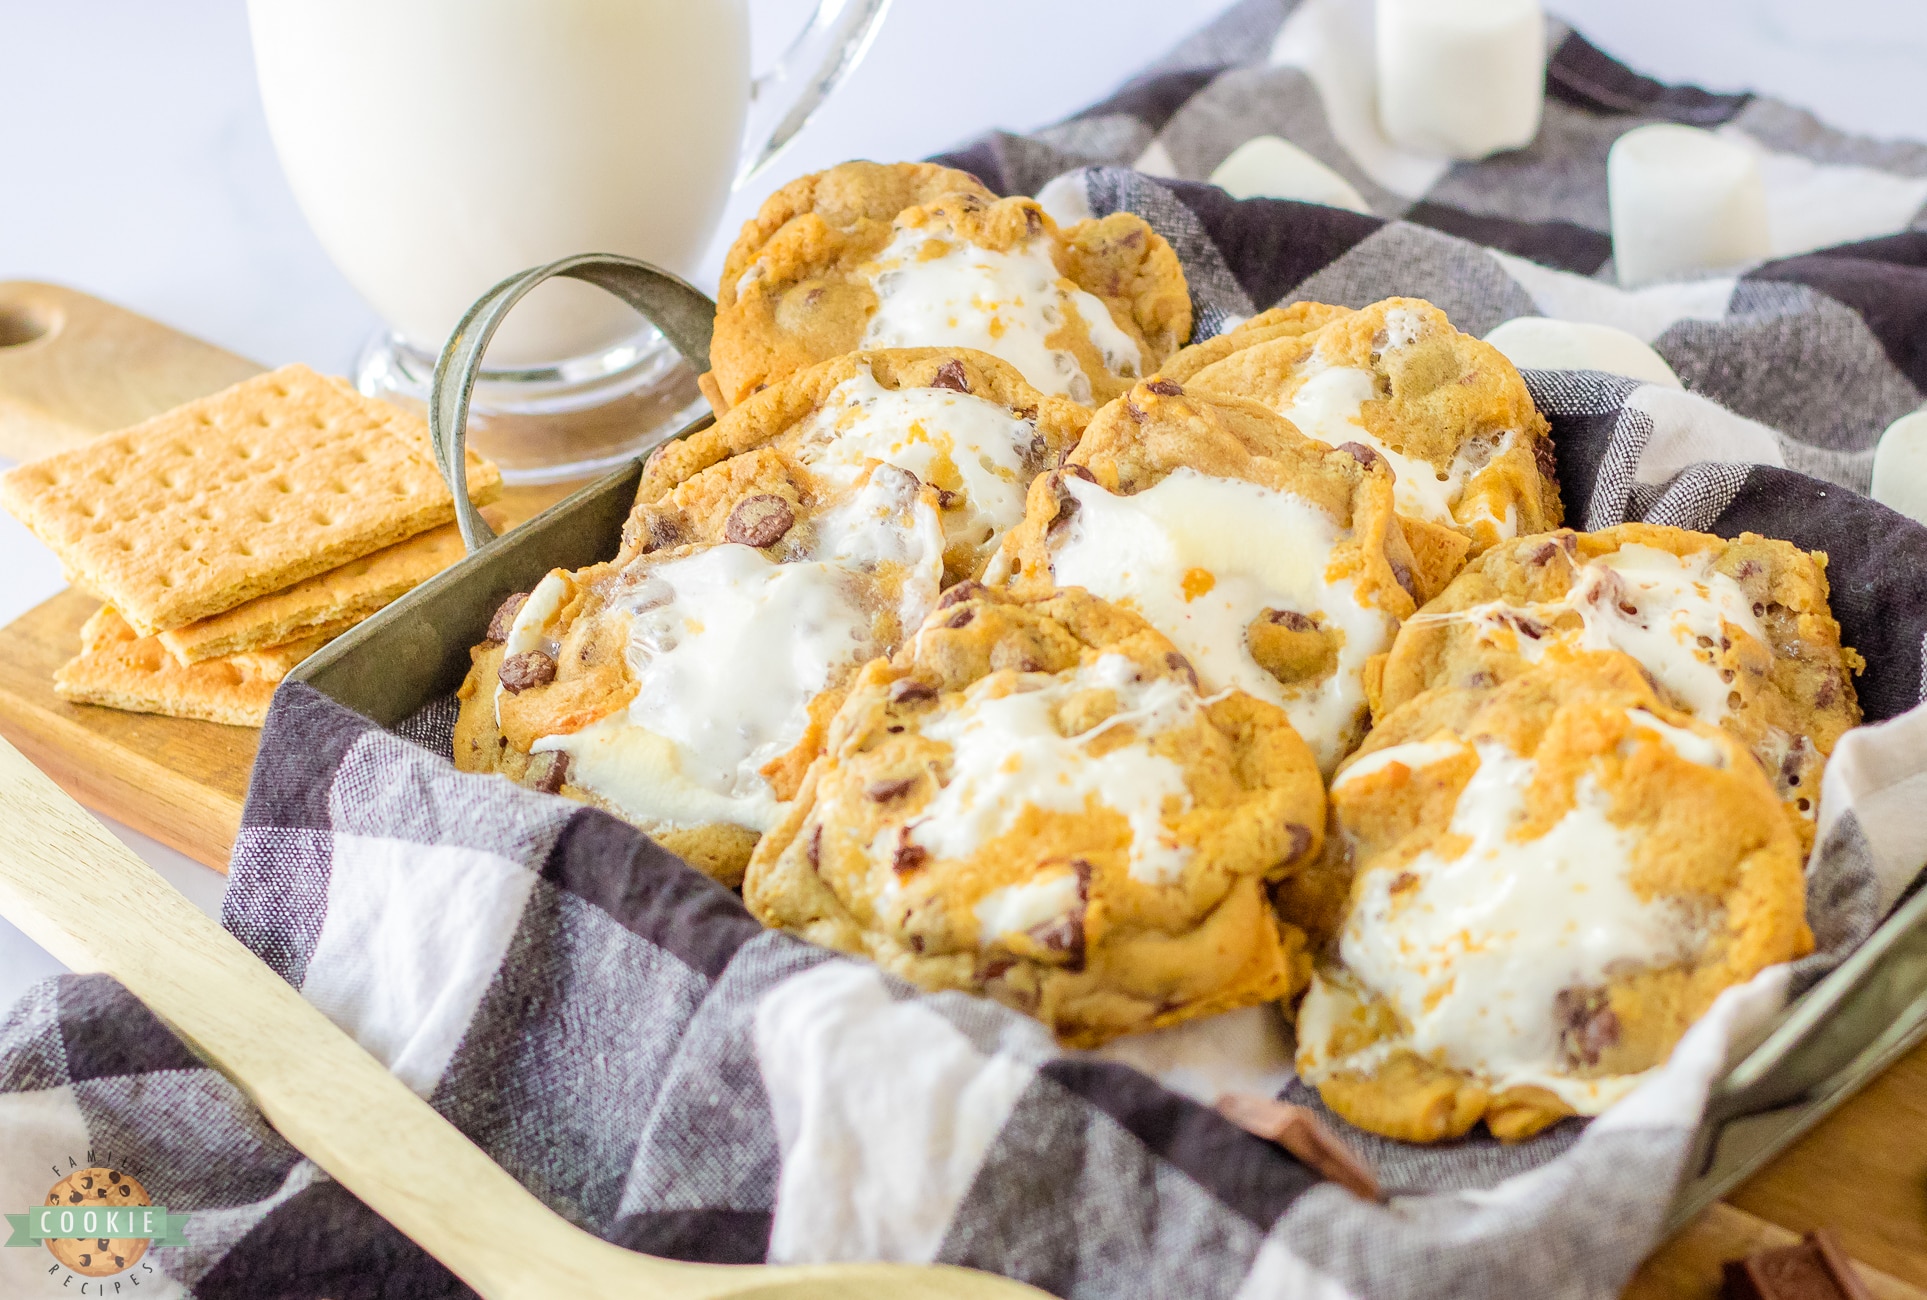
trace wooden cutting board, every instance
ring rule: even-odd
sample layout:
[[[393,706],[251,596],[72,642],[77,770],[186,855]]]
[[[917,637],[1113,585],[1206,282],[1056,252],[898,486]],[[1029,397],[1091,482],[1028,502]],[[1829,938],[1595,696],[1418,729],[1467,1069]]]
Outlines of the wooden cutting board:
[[[1625,1294],[1638,1300],[1719,1295],[1721,1261],[1766,1246],[1780,1245],[1817,1226],[1832,1226],[1860,1264],[1878,1300],[1927,1300],[1927,1045],[1908,1055],[1724,1202],[1708,1210],[1648,1260]],[[254,756],[256,731],[68,704],[52,693],[51,672],[77,649],[79,628],[97,602],[67,590],[0,630],[0,732],[80,801],[221,871],[226,869]],[[253,374],[261,367],[120,308],[58,286],[0,283],[0,456],[26,460],[125,425]],[[575,485],[509,490],[500,506],[512,524],[527,519]]]

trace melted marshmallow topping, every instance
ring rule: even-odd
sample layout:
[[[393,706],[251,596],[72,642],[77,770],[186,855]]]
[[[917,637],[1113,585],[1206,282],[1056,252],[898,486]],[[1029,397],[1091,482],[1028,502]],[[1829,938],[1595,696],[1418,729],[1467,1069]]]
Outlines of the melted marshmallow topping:
[[[1562,600],[1521,608],[1498,604],[1473,607],[1465,615],[1492,629],[1505,629],[1515,636],[1520,654],[1537,663],[1551,643],[1584,650],[1620,650],[1634,658],[1699,720],[1716,725],[1727,715],[1730,684],[1721,678],[1716,654],[1728,624],[1763,642],[1766,638],[1748,596],[1734,579],[1713,569],[1716,552],[1709,550],[1682,557],[1654,547],[1632,543],[1579,565],[1569,592]],[[1536,637],[1520,630],[1520,613],[1546,625],[1565,612],[1577,612],[1582,627],[1566,633],[1539,626]]]
[[[1151,752],[1148,739],[1195,716],[1200,701],[1189,686],[1163,677],[1141,682],[1136,666],[1124,656],[1109,653],[1064,679],[1044,674],[1019,674],[1012,690],[1010,679],[997,674],[972,684],[961,705],[926,721],[921,734],[950,745],[949,779],[908,829],[909,841],[944,859],[966,859],[1016,826],[1026,808],[1076,813],[1096,805],[1114,810],[1131,830],[1130,873],[1151,885],[1175,881],[1192,854],[1165,825],[1165,817],[1190,807],[1191,799],[1182,768],[1170,758]],[[1058,706],[1074,694],[1100,688],[1116,692],[1118,711],[1080,736],[1062,736],[1055,722]],[[991,906],[987,925],[1003,925],[1003,916],[1035,916],[1037,901],[1018,894]],[[1133,729],[1134,738],[1101,754],[1092,753],[1092,740],[1125,725]],[[881,860],[889,857],[885,829],[873,851]]]
[[[1025,934],[1072,912],[1083,902],[1077,875],[1068,871],[1043,878],[1002,887],[985,896],[974,907],[973,914],[978,923],[979,946],[985,948],[1003,936]]]
[[[1330,577],[1331,553],[1340,538],[1337,522],[1303,498],[1243,481],[1218,478],[1182,467],[1147,490],[1121,498],[1083,479],[1066,476],[1064,484],[1080,503],[1064,539],[1051,558],[1054,580],[1132,607],[1172,640],[1192,662],[1207,693],[1236,687],[1283,707],[1328,774],[1352,739],[1366,703],[1361,673],[1366,659],[1388,646],[1395,624],[1387,613],[1360,605],[1351,579]],[[1320,681],[1289,691],[1253,658],[1246,642],[1246,628],[1267,607],[1316,617],[1340,638],[1336,670]]]
[[[1034,388],[1089,404],[1093,396],[1090,382],[1072,353],[1048,341],[1067,325],[1071,314],[1081,319],[1109,372],[1133,377],[1141,372],[1143,358],[1135,341],[1115,323],[1103,301],[1061,276],[1052,260],[1049,241],[1039,236],[999,252],[908,227],[899,229],[870,274],[878,305],[860,345],[864,349],[929,346],[971,347],[995,355],[1014,366]]]
[[[1450,856],[1429,848],[1396,870],[1373,870],[1360,877],[1339,949],[1344,964],[1362,984],[1392,1004],[1410,1032],[1342,1060],[1323,1056],[1344,999],[1317,975],[1301,1014],[1301,1070],[1312,1083],[1345,1068],[1368,1068],[1400,1046],[1474,1074],[1496,1090],[1523,1085],[1544,1086],[1581,1114],[1596,1114],[1629,1091],[1639,1076],[1576,1079],[1563,1059],[1555,1001],[1562,990],[1599,988],[1618,973],[1667,965],[1687,955],[1698,932],[1682,908],[1666,900],[1643,900],[1628,883],[1637,839],[1608,818],[1609,799],[1589,775],[1579,778],[1571,811],[1534,840],[1512,839],[1536,765],[1495,741],[1481,740],[1473,746],[1480,764],[1458,797],[1449,832],[1466,847]],[[1404,759],[1423,767],[1419,746],[1406,745]],[[1442,757],[1465,749],[1454,742],[1437,746]]]
[[[1034,421],[1019,419],[1000,403],[942,388],[885,389],[865,367],[831,391],[804,430],[797,452],[800,460],[841,487],[854,484],[872,462],[885,462],[940,486],[961,486],[963,502],[944,516],[947,541],[985,546],[1022,519],[1030,474],[1026,462],[1036,431]]]
[[[1363,403],[1377,396],[1373,372],[1356,367],[1331,367],[1319,371],[1304,381],[1279,411],[1308,436],[1335,446],[1348,442],[1364,443],[1384,457],[1394,473],[1394,498],[1398,509],[1404,514],[1449,526],[1453,525],[1452,506],[1456,504],[1470,470],[1456,463],[1451,471],[1441,472],[1430,463],[1395,451],[1363,426],[1361,415]]]
[[[627,707],[574,733],[544,737],[532,747],[570,755],[570,783],[597,794],[631,817],[680,825],[731,823],[762,831],[772,829],[783,809],[759,769],[794,746],[808,727],[808,703],[846,669],[888,651],[874,640],[875,603],[888,592],[877,571],[891,565],[902,573],[896,611],[901,626],[915,626],[934,604],[941,577],[941,527],[901,473],[873,473],[845,504],[816,520],[817,558],[778,564],[754,548],[729,542],[651,568],[612,600],[611,609],[629,619],[627,662],[639,690]]]

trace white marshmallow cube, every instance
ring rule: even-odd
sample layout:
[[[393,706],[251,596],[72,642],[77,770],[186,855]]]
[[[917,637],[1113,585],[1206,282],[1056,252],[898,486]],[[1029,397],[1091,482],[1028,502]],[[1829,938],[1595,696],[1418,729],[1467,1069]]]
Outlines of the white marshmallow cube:
[[[1875,448],[1870,494],[1875,500],[1922,523],[1927,525],[1927,407],[1897,419],[1883,434]]]
[[[1341,175],[1308,152],[1275,135],[1261,135],[1245,142],[1230,154],[1210,175],[1209,182],[1224,189],[1235,199],[1263,197],[1308,202],[1343,208],[1369,215],[1371,209],[1361,194]]]
[[[1659,353],[1635,335],[1612,326],[1539,317],[1518,317],[1500,324],[1485,336],[1485,340],[1521,369],[1555,369],[1600,371],[1675,389],[1683,389],[1683,384]]]
[[[1395,144],[1412,151],[1470,160],[1529,144],[1537,134],[1543,107],[1546,61],[1545,15],[1540,0],[1376,0],[1377,99],[1381,130]]]
[[[1770,253],[1766,195],[1758,157],[1752,149],[1708,131],[1672,124],[1651,124],[1626,132],[1615,141],[1608,155],[1608,195],[1615,267],[1620,286],[1629,288],[1730,270],[1765,259]]]

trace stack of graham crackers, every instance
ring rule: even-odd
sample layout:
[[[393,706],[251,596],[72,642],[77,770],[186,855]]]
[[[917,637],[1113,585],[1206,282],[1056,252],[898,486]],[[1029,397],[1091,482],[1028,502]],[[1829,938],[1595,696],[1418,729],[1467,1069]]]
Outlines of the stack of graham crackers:
[[[452,498],[437,469],[422,417],[358,393],[347,382],[294,365],[264,374],[88,444],[16,468],[0,478],[0,502],[60,557],[70,582],[106,602],[84,625],[79,653],[55,674],[56,691],[70,701],[237,725],[260,726],[277,683],[313,651],[461,557]],[[480,504],[500,494],[500,475],[493,463],[468,454],[471,498]]]

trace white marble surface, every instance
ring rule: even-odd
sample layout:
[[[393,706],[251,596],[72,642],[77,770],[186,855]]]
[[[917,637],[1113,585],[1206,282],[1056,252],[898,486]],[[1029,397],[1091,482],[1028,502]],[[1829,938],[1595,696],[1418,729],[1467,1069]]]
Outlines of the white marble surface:
[[[270,365],[301,360],[322,370],[344,371],[376,319],[328,262],[304,224],[273,157],[252,78],[242,0],[0,0],[0,155],[8,163],[0,210],[0,277],[56,280],[99,294]],[[1223,6],[1226,0],[1109,0],[1103,5],[1007,0],[899,0],[867,61],[776,167],[737,196],[721,229],[731,232],[776,184],[852,155],[886,159],[928,155],[994,124],[1021,129],[1059,119],[1094,100]],[[1881,136],[1927,139],[1927,6],[1916,0],[1554,0],[1550,6],[1611,53],[1654,75],[1723,90],[1755,88],[1807,105],[1837,126]],[[9,620],[60,588],[58,564],[14,522],[0,514],[0,621]],[[0,1007],[58,965],[16,931],[0,922]],[[217,910],[222,878],[119,826],[116,831],[207,910]],[[802,0],[751,0],[758,46],[778,49],[809,6]],[[721,251],[712,249],[704,275],[713,275]]]

